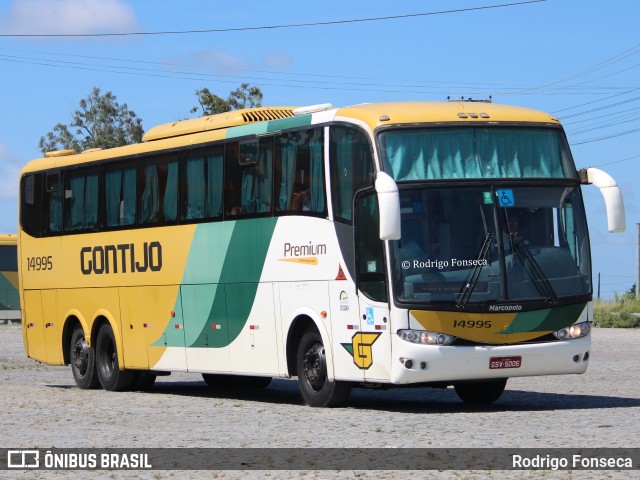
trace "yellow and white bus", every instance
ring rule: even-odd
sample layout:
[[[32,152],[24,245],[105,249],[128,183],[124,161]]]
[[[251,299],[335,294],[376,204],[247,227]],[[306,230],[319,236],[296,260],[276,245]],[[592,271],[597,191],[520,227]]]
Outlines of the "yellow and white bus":
[[[209,385],[266,386],[273,377],[297,377],[304,401],[313,407],[342,405],[353,386],[453,386],[465,402],[488,403],[502,395],[508,377],[583,373],[588,365],[593,314],[590,249],[580,184],[595,183],[606,199],[610,231],[624,230],[624,210],[619,189],[611,177],[599,170],[576,171],[560,122],[544,112],[488,103],[370,103],[337,109],[329,105],[248,109],[158,126],[147,132],[142,143],[108,150],[52,152],[27,164],[20,174],[19,266],[25,349],[30,358],[53,365],[69,365],[78,387],[121,390],[149,388],[157,376],[174,371],[199,372]]]
[[[21,313],[19,303],[17,257],[17,235],[13,234],[0,234],[0,320],[7,322],[20,321]]]

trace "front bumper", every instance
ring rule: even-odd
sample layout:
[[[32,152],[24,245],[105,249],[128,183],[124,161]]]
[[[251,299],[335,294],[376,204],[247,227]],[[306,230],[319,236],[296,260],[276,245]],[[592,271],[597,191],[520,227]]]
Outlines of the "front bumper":
[[[414,344],[401,339],[396,335],[392,335],[392,360],[390,382],[394,384],[405,384],[431,382],[442,382],[527,376],[583,373],[587,370],[591,341],[591,335],[572,340],[532,344],[522,344],[503,346],[438,346]],[[490,368],[490,359],[495,357],[522,357],[519,368]]]

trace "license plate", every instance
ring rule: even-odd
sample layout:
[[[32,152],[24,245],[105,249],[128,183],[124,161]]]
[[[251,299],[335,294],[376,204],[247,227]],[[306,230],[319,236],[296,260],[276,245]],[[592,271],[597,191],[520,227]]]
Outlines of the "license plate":
[[[492,369],[520,368],[522,361],[521,356],[512,356],[508,357],[490,357],[490,363],[489,368]]]

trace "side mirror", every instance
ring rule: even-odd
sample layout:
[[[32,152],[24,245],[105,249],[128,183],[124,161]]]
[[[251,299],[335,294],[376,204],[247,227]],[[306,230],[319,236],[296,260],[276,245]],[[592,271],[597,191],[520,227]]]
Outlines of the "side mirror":
[[[401,237],[401,219],[399,195],[398,188],[394,180],[387,174],[383,172],[377,172],[375,179],[375,188],[379,205],[380,225],[380,240],[399,240]]]
[[[605,203],[607,215],[609,232],[614,233],[620,233],[626,231],[626,224],[624,204],[620,190],[615,180],[608,173],[596,168],[590,168],[578,171],[581,183],[586,184],[592,184],[599,188],[603,196]]]

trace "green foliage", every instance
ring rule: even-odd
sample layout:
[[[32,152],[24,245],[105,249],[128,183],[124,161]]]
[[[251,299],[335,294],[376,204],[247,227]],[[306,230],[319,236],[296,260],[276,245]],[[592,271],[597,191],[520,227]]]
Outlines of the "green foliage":
[[[614,303],[603,302],[594,304],[594,324],[600,327],[619,328],[640,328],[640,298],[636,298],[635,291],[635,287],[633,291],[629,291],[620,296],[616,294]]]
[[[39,141],[39,149],[43,152],[64,149],[72,149],[79,152],[92,148],[110,148],[140,142],[143,134],[142,122],[133,111],[129,110],[127,104],[119,104],[111,92],[101,93],[99,88],[94,87],[90,95],[80,101],[79,107],[73,114],[71,123],[67,125],[59,123]]]
[[[200,106],[191,108],[191,114],[201,110],[203,116],[227,112],[233,110],[258,107],[262,106],[263,95],[259,87],[252,87],[247,83],[243,83],[240,87],[230,93],[226,100],[214,94],[206,87],[195,92]]]

